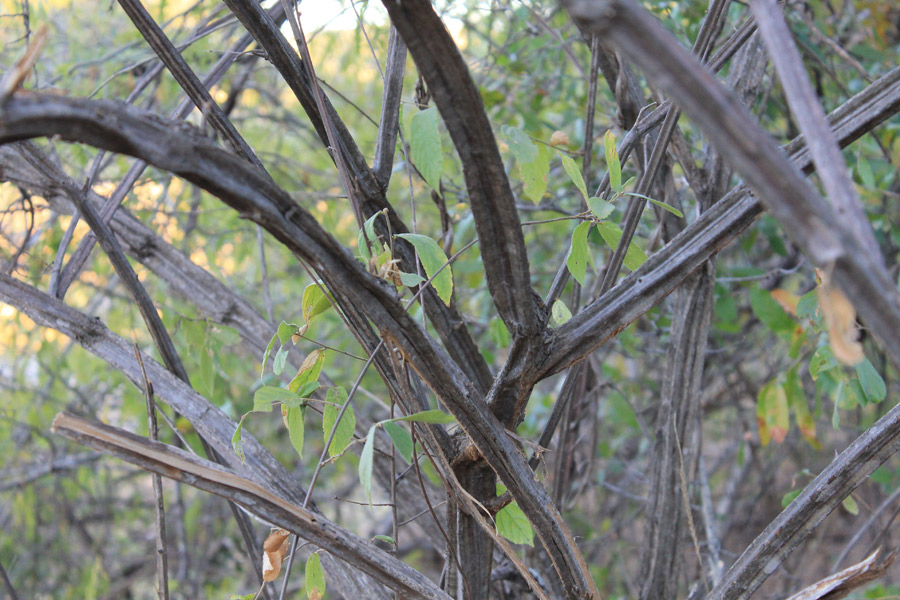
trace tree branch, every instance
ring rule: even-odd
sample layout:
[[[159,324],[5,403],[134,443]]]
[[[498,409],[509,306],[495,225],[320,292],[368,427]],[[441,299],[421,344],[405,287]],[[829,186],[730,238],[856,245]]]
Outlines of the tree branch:
[[[313,94],[309,75],[296,53],[289,45],[272,19],[258,3],[244,0],[226,0],[227,5],[267,53],[268,57],[300,102],[323,143],[328,147],[327,134]],[[439,298],[432,287],[425,290],[423,302],[426,313],[449,353],[482,393],[486,393],[491,384],[491,372],[473,339],[464,320],[453,302],[449,308]],[[387,207],[390,221],[390,230],[380,218],[375,220],[376,232],[386,238],[389,232],[395,234],[409,232],[408,228],[386,199],[382,188],[346,127],[325,96],[323,100],[339,141],[339,151],[352,175],[351,185],[356,186],[363,214],[367,218]],[[403,240],[394,245],[406,272],[418,272],[413,247]]]
[[[866,252],[846,225],[838,220],[833,211],[800,176],[740,102],[690,56],[650,14],[630,0],[591,1],[562,0],[573,16],[587,22],[594,33],[607,33],[644,71],[648,78],[667,90],[749,183],[772,210],[790,236],[798,243],[815,263],[832,267],[834,280],[842,288],[873,332],[877,332],[894,366],[900,365],[900,296],[880,261]],[[900,408],[896,407],[858,439],[802,492],[800,496],[753,542],[709,597],[713,600],[749,597],[786,557],[858,484],[896,451],[894,442],[900,433]]]
[[[269,487],[273,493],[294,503],[301,503],[306,492],[296,479],[246,430],[242,436],[245,460],[241,461],[230,445],[236,425],[227,415],[151,358],[143,355],[143,363],[156,395],[189,420],[199,435],[203,437],[231,469],[242,476]],[[0,274],[0,300],[16,308],[41,326],[52,328],[64,334],[123,374],[140,389],[143,385],[143,375],[129,343],[109,331],[98,319],[90,318],[60,301],[10,277]],[[374,593],[371,580],[359,573],[340,565],[326,563],[329,574],[337,580],[337,587],[348,593],[370,595]],[[318,513],[318,508],[313,505],[311,511]]]
[[[742,186],[734,189],[634,272],[624,279],[614,288],[554,331],[555,340],[550,344],[547,361],[542,365],[543,377],[556,373],[580,359],[612,337],[653,306],[691,272],[743,231],[763,209],[747,188]],[[848,145],[900,110],[900,68],[895,68],[832,113],[829,120],[842,146]],[[792,155],[798,169],[807,170],[811,165],[801,137],[784,148],[785,153]],[[783,162],[783,153],[776,149],[770,161]],[[877,314],[874,320],[864,316],[871,328],[882,321]],[[881,298],[869,298],[866,303],[881,302]],[[822,220],[817,219],[817,231],[821,226]],[[708,97],[704,96],[703,102],[710,103]],[[834,235],[828,235],[834,244]],[[642,32],[639,39],[647,36]]]
[[[515,201],[481,97],[472,79],[467,66],[449,33],[429,2],[425,0],[385,0],[384,4],[394,25],[402,36],[433,96],[462,162],[469,200],[475,220],[488,286],[500,316],[513,336],[536,336],[545,326],[542,304],[531,287],[528,258]]]
[[[207,461],[176,448],[106,425],[89,421],[76,416],[60,413],[54,420],[51,431],[85,446],[105,452],[150,471],[218,495],[242,506],[248,511],[273,524],[293,532],[326,550],[333,556],[347,562],[407,598],[434,600],[451,600],[448,596],[422,574],[367,541],[344,529],[322,516],[274,494],[255,480],[243,477],[214,463]]]
[[[811,155],[828,198],[838,217],[852,233],[860,245],[873,256],[880,256],[880,251],[864,208],[850,177],[838,144],[827,124],[825,113],[815,93],[782,12],[775,0],[752,0],[749,4],[769,54],[775,67],[793,116],[807,140]]]
[[[399,128],[398,121],[407,56],[406,46],[396,29],[391,26],[389,38],[386,63],[384,71],[384,85],[381,115],[372,170],[383,189],[387,189],[393,166],[393,161]]]
[[[486,461],[490,463],[532,523],[570,595],[577,598],[597,593],[588,568],[565,522],[511,440],[462,371],[405,310],[387,284],[368,273],[335,239],[321,228],[314,218],[247,162],[215,146],[189,128],[118,103],[82,100],[37,94],[20,94],[10,99],[0,113],[0,143],[44,135],[53,135],[136,156],[162,169],[170,170],[213,194],[247,218],[259,223],[316,271],[347,312],[359,307],[392,345],[400,349],[411,366],[458,421]]]

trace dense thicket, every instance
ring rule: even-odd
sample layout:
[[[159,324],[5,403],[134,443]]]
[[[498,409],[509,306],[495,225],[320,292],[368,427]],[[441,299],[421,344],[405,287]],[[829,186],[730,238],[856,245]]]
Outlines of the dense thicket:
[[[892,408],[900,357],[898,274],[900,168],[900,11],[888,0],[645,2],[630,0],[436,3],[416,0],[347,4],[339,26],[317,28],[311,22],[342,7],[247,0],[66,5],[7,0],[0,12],[0,390],[0,589],[13,598],[287,597],[332,598],[782,598],[857,562],[831,589],[804,598],[900,595],[890,564],[899,486],[900,409]]]

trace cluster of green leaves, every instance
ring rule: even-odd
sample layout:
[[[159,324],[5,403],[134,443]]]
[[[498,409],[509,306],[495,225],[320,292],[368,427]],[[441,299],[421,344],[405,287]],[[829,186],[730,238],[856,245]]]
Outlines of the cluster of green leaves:
[[[265,370],[270,355],[276,344],[281,344],[272,362],[272,372],[275,377],[283,375],[291,345],[309,331],[311,320],[331,308],[332,299],[317,281],[306,286],[302,298],[301,310],[305,321],[302,326],[282,321],[266,348],[261,363],[260,384],[254,393],[252,410],[241,417],[232,438],[232,444],[236,452],[243,458],[242,443],[242,434],[244,422],[248,415],[255,412],[271,412],[274,403],[280,404],[284,423],[288,430],[291,442],[298,455],[302,458],[304,438],[304,419],[309,397],[320,387],[319,380],[326,356],[326,351],[320,348],[313,350],[302,363],[296,374],[285,387],[265,384]],[[341,388],[330,388],[327,393],[324,413],[327,417],[335,404],[341,405],[346,398],[346,391]],[[350,441],[353,430],[351,425],[349,437],[341,436],[347,440],[336,454],[340,454]],[[350,413],[348,421],[353,417]]]
[[[665,203],[641,194],[627,191],[633,184],[636,178],[631,177],[628,181],[622,182],[622,170],[613,133],[608,131],[604,138],[604,148],[612,196],[608,201],[600,197],[589,195],[580,170],[572,158],[560,152],[562,164],[566,173],[578,189],[589,210],[586,220],[578,224],[573,232],[569,251],[566,261],[569,271],[579,284],[584,285],[588,262],[593,263],[593,254],[589,251],[588,242],[591,232],[595,231],[606,245],[615,250],[623,237],[623,230],[609,219],[615,210],[614,202],[623,197],[629,196],[640,197],[661,207],[679,217],[683,216],[679,210]],[[627,247],[624,259],[624,265],[631,270],[635,270],[647,260],[647,255],[633,239]]]
[[[886,398],[886,384],[867,356],[851,367],[844,366],[836,359],[830,346],[825,321],[818,306],[817,289],[798,297],[782,289],[771,292],[757,286],[749,291],[750,304],[755,315],[766,327],[788,344],[788,356],[794,364],[762,387],[758,395],[757,414],[761,443],[766,446],[770,441],[783,442],[790,426],[789,412],[793,411],[795,422],[802,436],[816,449],[821,447],[816,435],[813,416],[810,412],[802,379],[801,364],[807,361],[809,374],[815,385],[817,404],[821,410],[821,398],[828,397],[833,402],[832,423],[836,429],[840,424],[840,410],[848,410],[857,406],[864,407],[871,403],[879,403]]]

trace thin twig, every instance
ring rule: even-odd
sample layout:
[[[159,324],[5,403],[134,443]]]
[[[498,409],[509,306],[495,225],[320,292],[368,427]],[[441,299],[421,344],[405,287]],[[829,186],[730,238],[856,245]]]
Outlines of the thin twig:
[[[156,534],[157,593],[160,600],[168,600],[169,596],[168,581],[168,558],[164,501],[162,483],[162,476],[154,473],[152,477],[155,502],[154,508],[156,523]],[[146,373],[141,354],[135,342],[133,346],[135,356],[140,368],[143,380],[143,389],[146,401],[148,420],[148,438],[154,441],[158,441],[158,429],[156,417],[156,408],[153,396],[153,387]]]
[[[0,576],[2,576],[4,587],[10,600],[18,600],[18,596],[14,587],[1,561],[0,564]]]
[[[46,24],[42,24],[29,42],[23,55],[16,63],[0,80],[0,106],[17,91],[34,66],[41,53],[49,35],[49,28]]]

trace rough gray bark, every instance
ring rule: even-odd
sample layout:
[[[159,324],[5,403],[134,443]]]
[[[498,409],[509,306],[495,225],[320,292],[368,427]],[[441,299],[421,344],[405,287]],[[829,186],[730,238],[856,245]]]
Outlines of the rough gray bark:
[[[248,511],[273,524],[302,536],[328,552],[327,556],[340,557],[352,561],[354,566],[405,597],[427,600],[450,600],[448,596],[422,574],[363,539],[333,523],[319,514],[292,503],[273,493],[255,479],[249,479],[177,448],[149,440],[126,431],[66,414],[59,414],[53,422],[52,431],[89,447],[104,451],[148,470],[219,495],[245,507]],[[363,597],[370,597],[370,592],[361,591]]]
[[[660,401],[656,414],[654,459],[649,474],[650,486],[648,494],[648,534],[645,539],[640,598],[645,599],[676,597],[679,583],[679,563],[683,561],[682,542],[689,515],[684,514],[684,494],[691,493],[682,487],[682,468],[687,481],[693,481],[692,472],[699,448],[700,392],[709,323],[713,307],[713,286],[715,282],[715,261],[712,260],[689,276],[674,293],[674,306],[669,345]]]

